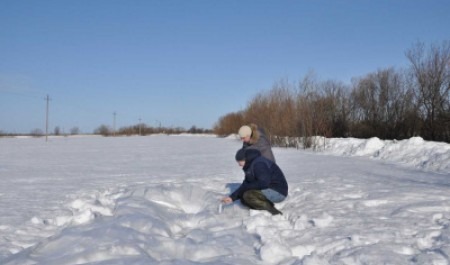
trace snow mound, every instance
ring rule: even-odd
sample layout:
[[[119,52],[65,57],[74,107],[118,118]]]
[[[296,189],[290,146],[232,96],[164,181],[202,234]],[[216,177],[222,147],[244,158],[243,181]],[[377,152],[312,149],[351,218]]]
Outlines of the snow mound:
[[[226,137],[224,138],[228,139],[235,140],[240,140],[240,136],[237,134],[231,134]]]
[[[202,134],[198,133],[200,134],[185,133],[182,133],[178,134],[173,134],[169,136],[174,136],[174,137],[178,136],[187,137],[211,137],[215,138],[218,136],[214,134],[204,133]]]
[[[251,253],[253,249],[242,246],[242,242],[250,240],[246,234],[239,236],[232,230],[240,230],[240,222],[233,221],[233,217],[240,219],[248,210],[226,207],[220,215],[217,210],[219,193],[201,188],[199,184],[192,185],[186,184],[166,183],[127,189],[110,190],[106,192],[97,192],[90,196],[82,196],[68,205],[74,213],[72,217],[63,217],[64,221],[55,221],[59,218],[43,221],[37,217],[32,217],[32,223],[43,227],[57,225],[65,226],[59,232],[35,245],[31,244],[8,258],[1,264],[56,264],[61,265],[95,263],[110,264],[160,264],[165,262],[170,265],[174,261],[201,263],[221,257],[231,257],[236,253]],[[252,260],[246,260],[245,264],[253,264]]]
[[[348,138],[344,139],[338,138],[332,138],[325,142],[325,152],[329,154],[347,156],[362,156],[380,159],[390,162],[407,165],[425,170],[447,173],[450,173],[450,144],[438,142],[425,141],[420,137],[415,137],[408,139],[399,141],[393,140],[387,140],[383,141],[375,137],[376,138],[364,139]]]

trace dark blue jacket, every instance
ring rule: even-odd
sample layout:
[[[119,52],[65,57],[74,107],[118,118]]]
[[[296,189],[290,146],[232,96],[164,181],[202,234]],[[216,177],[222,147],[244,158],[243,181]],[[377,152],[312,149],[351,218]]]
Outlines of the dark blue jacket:
[[[246,149],[245,154],[246,161],[243,169],[245,173],[245,179],[239,188],[230,195],[233,201],[240,199],[245,191],[252,190],[257,190],[272,189],[286,196],[288,195],[288,185],[284,175],[278,165],[266,158],[261,156],[261,152],[255,149]]]

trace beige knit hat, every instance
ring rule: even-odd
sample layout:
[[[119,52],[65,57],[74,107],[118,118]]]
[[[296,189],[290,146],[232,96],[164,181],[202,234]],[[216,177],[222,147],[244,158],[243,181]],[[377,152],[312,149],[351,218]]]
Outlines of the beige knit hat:
[[[245,125],[243,126],[239,129],[238,133],[241,138],[247,137],[252,135],[252,130],[249,126]]]

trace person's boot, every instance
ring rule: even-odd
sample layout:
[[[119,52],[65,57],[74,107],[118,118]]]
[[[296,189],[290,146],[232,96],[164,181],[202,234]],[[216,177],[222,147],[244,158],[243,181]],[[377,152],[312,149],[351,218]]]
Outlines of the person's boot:
[[[266,198],[264,194],[259,190],[249,190],[244,193],[242,199],[241,197],[241,202],[245,205],[252,209],[259,210],[265,210],[269,211],[272,215],[283,214],[279,210],[275,208],[273,202],[272,202]]]
[[[277,209],[275,207],[273,202],[269,200],[268,200],[271,206],[269,209],[266,209],[273,215],[279,215],[277,214],[283,215],[283,213]]]

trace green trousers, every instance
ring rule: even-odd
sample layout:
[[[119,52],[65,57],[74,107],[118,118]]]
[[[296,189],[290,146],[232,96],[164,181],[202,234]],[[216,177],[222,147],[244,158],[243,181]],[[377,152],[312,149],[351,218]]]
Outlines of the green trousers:
[[[272,215],[282,214],[282,212],[281,212],[274,207],[274,203],[267,199],[263,193],[259,190],[251,190],[244,192],[244,193],[241,199],[241,203],[248,207],[252,209],[259,210],[265,210],[269,211]]]

